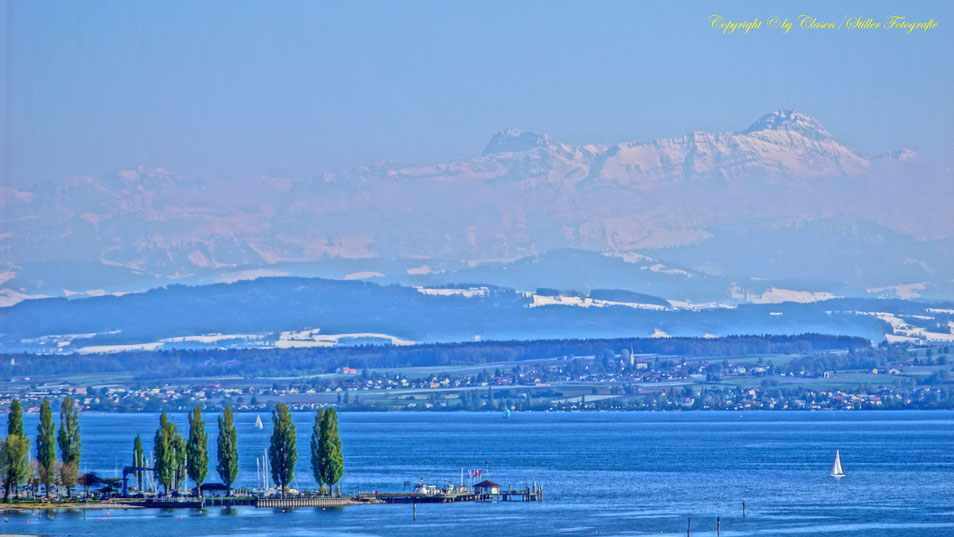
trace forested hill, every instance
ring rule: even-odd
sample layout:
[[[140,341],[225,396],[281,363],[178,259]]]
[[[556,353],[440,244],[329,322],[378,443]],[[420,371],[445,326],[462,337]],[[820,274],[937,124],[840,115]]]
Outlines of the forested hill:
[[[878,343],[893,329],[883,318],[883,312],[905,316],[906,322],[925,324],[924,329],[942,330],[953,317],[934,308],[949,307],[897,300],[839,299],[813,303],[751,304],[734,307],[663,307],[659,303],[622,305],[573,296],[560,300],[524,294],[510,289],[485,286],[472,293],[465,289],[427,289],[353,281],[285,277],[192,287],[177,285],[140,293],[69,300],[61,298],[30,300],[0,310],[0,352],[49,352],[67,354],[120,345],[170,349],[189,345],[219,347],[282,347],[282,337],[286,347],[325,344],[312,336],[346,335],[359,344],[364,334],[382,334],[409,342],[426,343],[481,339],[510,340],[660,336],[690,337],[762,334],[830,333],[864,337]],[[644,295],[626,297],[601,291],[599,297],[654,302]],[[302,337],[295,331],[312,331]]]

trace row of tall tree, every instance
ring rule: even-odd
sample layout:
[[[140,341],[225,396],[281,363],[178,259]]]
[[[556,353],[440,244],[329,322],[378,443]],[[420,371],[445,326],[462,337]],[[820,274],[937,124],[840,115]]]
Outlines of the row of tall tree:
[[[208,474],[208,439],[200,406],[196,406],[189,415],[189,435],[187,441],[165,412],[161,414],[159,427],[154,435],[154,464],[153,471],[157,481],[164,486],[164,492],[168,495],[169,489],[178,490],[189,478],[195,483],[197,495],[201,495],[201,488]],[[237,474],[237,451],[235,441],[236,434],[231,407],[227,407],[219,419],[218,460],[217,471],[230,491]],[[137,436],[134,445],[134,467],[144,468],[146,463],[143,455],[141,438]],[[136,470],[138,485],[142,487],[142,470]]]
[[[40,411],[40,421],[37,427],[36,448],[37,473],[41,484],[45,486],[47,495],[51,494],[55,483],[63,484],[68,496],[72,497],[72,490],[79,478],[79,466],[81,454],[80,429],[78,418],[78,411],[73,400],[67,396],[60,404],[60,420],[58,433],[53,418],[53,414],[49,399],[43,399]],[[3,500],[8,503],[11,493],[19,494],[20,486],[29,482],[33,474],[29,459],[31,444],[29,437],[24,432],[22,409],[19,400],[13,399],[8,415],[7,437],[0,444],[0,479],[3,485]],[[57,461],[57,447],[60,457]]]
[[[201,495],[201,488],[208,474],[208,439],[200,405],[189,414],[188,440],[182,435],[166,413],[161,413],[159,426],[154,437],[154,475],[167,494],[170,489],[176,490],[190,478],[196,485],[196,493]],[[81,450],[78,410],[73,400],[68,397],[61,401],[59,431],[54,420],[50,401],[45,398],[41,406],[36,439],[36,468],[40,484],[45,486],[48,495],[52,494],[54,483],[63,484],[69,497],[78,480]],[[20,486],[29,482],[34,473],[29,460],[31,442],[24,429],[20,400],[13,399],[8,416],[7,436],[0,443],[0,478],[2,482],[4,502],[8,502],[12,493],[18,494]],[[313,475],[323,493],[330,492],[343,475],[344,468],[336,410],[317,410],[311,436],[311,462]],[[278,403],[272,413],[273,429],[269,450],[271,476],[284,497],[293,479],[297,457],[297,436],[290,411],[285,403]],[[228,496],[238,476],[237,432],[231,407],[226,407],[222,415],[218,417],[217,458],[216,470],[226,487]],[[136,436],[133,450],[133,464],[139,488],[143,485],[144,472],[148,471],[141,436]]]
[[[332,492],[334,485],[342,478],[344,469],[340,438],[338,434],[338,425],[337,412],[333,407],[326,410],[320,408],[316,414],[311,436],[310,449],[312,472],[322,494]],[[297,461],[297,438],[295,425],[288,407],[283,403],[278,403],[272,413],[273,429],[269,450],[269,461],[272,479],[280,488],[282,498],[287,494],[288,486],[294,479],[295,468]]]
[[[200,406],[196,406],[189,416],[189,438],[185,439],[165,412],[160,415],[160,424],[154,436],[154,474],[166,493],[171,489],[178,490],[188,477],[196,484],[196,493],[201,496],[201,488],[208,474],[207,436]],[[322,493],[329,493],[342,476],[344,469],[336,409],[317,410],[311,437],[311,455],[312,471]],[[273,429],[268,453],[272,479],[279,487],[284,498],[293,479],[297,461],[297,439],[295,425],[287,405],[278,403],[272,413]],[[237,432],[231,407],[227,407],[218,419],[217,458],[216,470],[230,497],[232,487],[238,476]],[[145,468],[146,464],[143,454],[141,438],[137,436],[134,445],[134,467]],[[136,470],[138,485],[142,488],[142,470]]]

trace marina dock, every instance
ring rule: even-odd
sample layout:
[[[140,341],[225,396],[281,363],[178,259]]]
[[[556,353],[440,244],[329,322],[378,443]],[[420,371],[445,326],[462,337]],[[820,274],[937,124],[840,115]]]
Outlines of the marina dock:
[[[337,507],[369,502],[355,501],[354,497],[290,497],[286,498],[272,497],[265,498],[257,497],[234,497],[228,498],[212,497],[181,499],[177,500],[149,499],[138,501],[123,501],[128,505],[147,508],[172,509],[201,509],[211,507],[243,507],[266,508],[278,508],[287,509],[301,507]]]
[[[477,492],[467,489],[450,492],[425,493],[419,492],[380,492],[360,493],[354,496],[328,497],[310,496],[282,498],[278,497],[216,497],[165,499],[126,500],[122,502],[127,505],[148,508],[171,509],[201,509],[211,507],[242,507],[291,509],[301,507],[338,507],[360,504],[406,504],[429,503],[486,502],[518,501],[527,502],[541,502],[543,497],[542,487],[534,483],[532,487],[484,490],[479,488]]]
[[[488,502],[511,501],[538,502],[543,500],[542,486],[535,486],[522,489],[515,489],[497,490],[490,492],[476,492],[470,491],[429,494],[414,492],[390,493],[368,493],[357,495],[359,499],[380,501],[384,503],[400,503],[404,504],[417,503],[445,503],[468,502]]]

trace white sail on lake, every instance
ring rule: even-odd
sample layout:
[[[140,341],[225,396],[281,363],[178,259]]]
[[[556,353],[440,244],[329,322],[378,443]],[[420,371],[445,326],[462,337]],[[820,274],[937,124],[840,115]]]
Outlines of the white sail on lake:
[[[838,450],[836,450],[836,455],[834,463],[830,473],[830,477],[834,477],[838,478],[846,476],[845,475],[842,468],[840,460],[840,454]]]
[[[258,429],[263,429],[263,424],[260,416],[257,416],[256,418],[255,427]]]

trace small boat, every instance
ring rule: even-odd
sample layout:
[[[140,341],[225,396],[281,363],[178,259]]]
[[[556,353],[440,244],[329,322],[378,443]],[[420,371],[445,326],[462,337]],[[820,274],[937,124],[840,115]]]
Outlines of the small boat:
[[[829,475],[832,477],[839,478],[846,476],[844,475],[840,460],[840,453],[836,448],[836,455],[835,460],[833,466]]]
[[[255,428],[258,429],[263,429],[263,424],[260,416],[258,416],[256,417]]]
[[[504,411],[503,418],[506,419],[510,417],[511,413],[509,408],[505,408]]]

